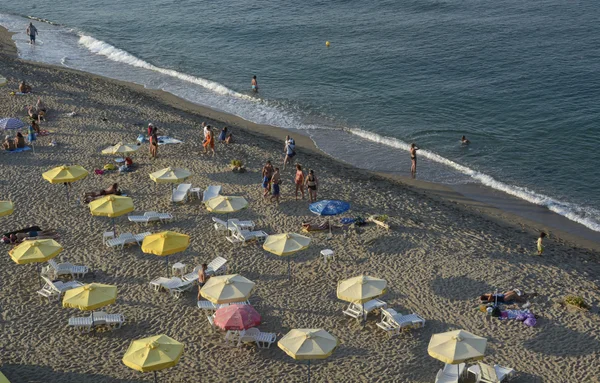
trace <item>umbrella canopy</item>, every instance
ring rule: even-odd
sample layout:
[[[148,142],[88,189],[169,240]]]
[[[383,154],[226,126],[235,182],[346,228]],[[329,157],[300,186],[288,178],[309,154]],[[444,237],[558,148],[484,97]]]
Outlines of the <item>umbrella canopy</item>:
[[[234,305],[236,304],[222,307],[216,310],[214,321],[215,325],[224,330],[244,330],[261,325],[261,315],[250,305]]]
[[[10,382],[2,372],[0,372],[0,383],[10,383]]]
[[[42,174],[43,178],[53,184],[67,183],[76,181],[84,178],[88,175],[88,171],[82,167],[78,165],[66,166],[67,165],[54,168]]]
[[[156,183],[175,183],[183,181],[191,175],[191,171],[190,173],[187,169],[177,168],[173,168],[169,167],[164,169],[154,172],[149,175],[152,180]]]
[[[12,214],[14,210],[14,206],[12,202],[10,201],[0,201],[0,217]]]
[[[89,204],[90,211],[92,215],[97,216],[118,217],[134,210],[133,202],[130,197],[126,197],[114,195],[108,195],[91,202]]]
[[[204,298],[216,304],[221,304],[239,302],[247,300],[254,289],[255,283],[238,274],[231,274],[233,275],[214,276],[210,278],[202,288],[200,292]]]
[[[62,246],[52,239],[42,239],[40,240],[28,240],[24,241],[13,249],[9,251],[9,254],[15,263],[20,264],[24,264],[38,262],[45,262],[53,258],[63,250]]]
[[[142,252],[161,256],[166,256],[186,250],[190,242],[190,238],[188,235],[170,231],[165,231],[150,235],[145,237],[142,244]]]
[[[337,297],[342,300],[350,302],[363,303],[368,301],[376,297],[383,295],[386,291],[387,283],[385,280],[368,276],[359,276],[338,282],[337,291]]]
[[[248,203],[246,199],[242,197],[236,196],[219,196],[212,198],[206,202],[206,207],[210,212],[219,213],[231,213],[236,212],[243,209],[247,207]]]
[[[309,205],[309,210],[315,214],[323,216],[331,216],[340,214],[345,212],[350,209],[350,204],[347,202],[339,200],[321,200],[323,201],[316,202]]]
[[[323,329],[294,329],[289,332],[278,342],[278,346],[291,357],[297,360],[305,360],[324,359],[330,356],[335,350],[339,343],[338,339]]]
[[[473,334],[463,330],[456,330],[448,332],[433,335],[430,340],[428,347],[428,351],[429,355],[445,363],[452,364],[458,364],[463,362],[483,359],[487,344],[487,339]]]
[[[125,154],[132,153],[140,149],[141,146],[134,144],[124,144],[121,142],[119,143],[102,150],[102,154],[112,155],[119,154]]]
[[[122,360],[125,365],[135,370],[143,372],[162,370],[171,367],[175,366],[178,362],[183,352],[184,345],[181,343],[165,335],[159,335],[133,341],[125,353]]]
[[[0,119],[0,129],[5,130],[22,129],[25,125],[25,123],[19,119],[15,118],[2,118],[4,119]]]
[[[311,238],[295,233],[283,233],[285,234],[269,235],[266,239],[263,245],[263,249],[279,256],[287,256],[307,248],[311,242]]]
[[[100,308],[113,303],[116,301],[117,291],[117,287],[115,286],[96,283],[91,283],[65,292],[63,300],[63,307],[77,308],[84,311],[93,310]]]

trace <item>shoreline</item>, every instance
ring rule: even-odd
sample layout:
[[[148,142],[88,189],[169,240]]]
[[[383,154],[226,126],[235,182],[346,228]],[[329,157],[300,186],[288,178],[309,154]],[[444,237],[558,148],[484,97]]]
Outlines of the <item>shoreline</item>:
[[[344,166],[368,174],[372,174],[390,180],[453,203],[458,203],[470,210],[488,217],[492,220],[509,226],[523,229],[528,228],[532,233],[544,231],[559,238],[589,249],[600,250],[600,234],[578,223],[551,211],[545,207],[533,204],[480,184],[448,185],[413,179],[407,176],[372,171],[359,168],[333,157],[319,149],[310,137],[301,133],[294,136],[298,150],[305,150],[313,154],[323,156]],[[11,37],[13,33],[0,26],[0,47],[9,56],[30,64],[74,73],[113,82],[150,96],[159,102],[182,111],[196,115],[211,124],[222,124],[246,130],[271,140],[283,142],[285,136],[294,132],[280,127],[254,123],[237,116],[194,103],[163,90],[147,88],[143,85],[131,82],[114,79],[91,73],[64,67],[19,59],[17,49]],[[523,213],[518,210],[527,211]]]

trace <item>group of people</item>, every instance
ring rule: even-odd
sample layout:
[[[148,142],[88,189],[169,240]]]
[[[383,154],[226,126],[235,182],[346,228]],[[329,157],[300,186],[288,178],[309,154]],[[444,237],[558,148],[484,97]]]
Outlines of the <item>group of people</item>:
[[[36,135],[41,132],[40,125],[41,121],[44,120],[48,109],[39,97],[35,107],[31,105],[27,106],[26,107],[29,118],[29,124],[27,130],[27,138],[30,144],[36,140]],[[2,148],[7,151],[13,151],[17,149],[26,147],[25,137],[19,130],[14,137],[6,135],[2,145]],[[21,89],[25,83],[22,81],[20,88]],[[29,90],[31,89],[28,85]]]
[[[25,139],[21,132],[17,132],[15,137],[11,137],[10,135],[6,135],[4,141],[2,145],[4,150],[11,151],[12,151],[18,148],[24,148],[25,146]]]
[[[206,124],[206,121],[201,124],[203,131],[203,139],[202,144],[204,149],[204,153],[207,154],[209,150],[212,152],[212,156],[215,157],[215,129],[211,126]],[[219,134],[217,138],[220,143],[229,144],[233,143],[233,135],[228,131],[228,127],[224,127]]]
[[[409,151],[410,151],[411,161],[411,173],[413,176],[416,174],[417,162],[417,152],[419,149],[416,145],[415,143],[411,143]],[[465,135],[464,134],[461,138],[461,144],[464,145],[469,145],[471,141],[467,139]]]

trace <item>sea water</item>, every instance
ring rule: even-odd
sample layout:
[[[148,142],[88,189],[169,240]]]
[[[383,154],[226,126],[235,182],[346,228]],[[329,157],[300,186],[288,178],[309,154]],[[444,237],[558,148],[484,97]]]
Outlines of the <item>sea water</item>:
[[[340,159],[362,168],[408,175],[411,164],[407,149],[412,141],[420,147],[417,178],[442,183],[480,183],[547,208],[600,232],[600,153],[599,149],[600,95],[600,6],[591,0],[489,1],[462,0],[354,1],[232,1],[228,2],[144,0],[117,1],[65,0],[44,0],[33,3],[0,0],[0,24],[14,31],[21,58],[61,65],[162,89],[189,100],[257,122],[301,131],[311,137],[321,149]],[[46,20],[32,20],[40,31],[35,48],[27,44],[27,16]],[[258,76],[259,94],[250,91],[251,76]],[[466,135],[472,144],[460,145],[461,135]]]

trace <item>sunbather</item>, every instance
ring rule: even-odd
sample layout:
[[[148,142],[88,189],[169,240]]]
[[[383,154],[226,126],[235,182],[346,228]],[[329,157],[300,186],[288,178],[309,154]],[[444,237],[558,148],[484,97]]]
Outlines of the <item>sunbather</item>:
[[[35,231],[42,231],[42,228],[38,226],[33,226],[29,227],[17,230],[10,232],[4,233],[3,236],[8,237],[12,234],[22,233],[26,232]]]
[[[88,203],[100,197],[107,195],[115,194],[116,195],[120,195],[121,193],[119,189],[118,188],[118,183],[114,183],[113,185],[108,188],[102,190],[97,192],[89,192],[84,194],[84,199],[85,203]]]
[[[24,82],[26,81],[22,81],[19,86],[19,92],[22,93],[30,93],[32,90],[31,86],[28,85]]]
[[[201,268],[198,272],[198,300],[201,300],[201,295],[200,293],[202,288],[205,284],[209,277],[206,272],[207,268],[207,264],[205,263],[203,264],[202,264]]]
[[[25,139],[21,132],[17,132],[15,139],[14,138],[15,146],[18,148],[24,148],[25,146]]]
[[[329,222],[325,222],[320,224],[312,224],[307,222],[303,222],[302,225],[303,230],[308,231],[320,231],[329,230],[330,227]],[[331,228],[337,228],[337,226],[332,225]]]
[[[5,139],[2,145],[4,150],[11,151],[15,150],[16,148],[14,141],[8,134],[7,136],[6,134]]]
[[[31,231],[23,233],[11,234],[9,238],[11,243],[20,243],[25,240],[51,239],[55,239],[59,236],[57,232],[53,230],[46,230],[44,231]]]
[[[484,294],[479,298],[483,302],[492,303],[496,302],[501,303],[513,303],[511,302],[523,303],[527,301],[526,295],[522,293],[518,290],[510,290],[501,294],[491,294],[493,293]]]

